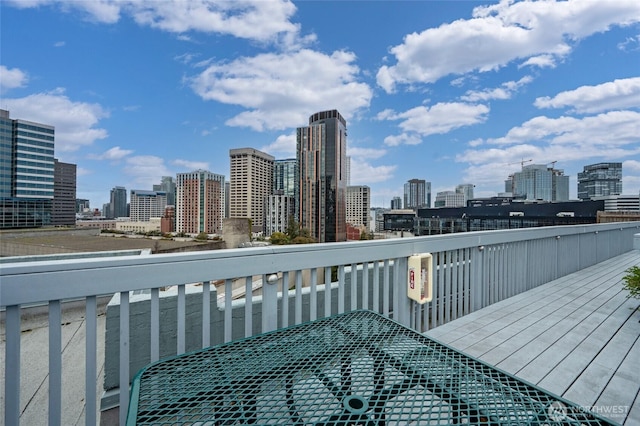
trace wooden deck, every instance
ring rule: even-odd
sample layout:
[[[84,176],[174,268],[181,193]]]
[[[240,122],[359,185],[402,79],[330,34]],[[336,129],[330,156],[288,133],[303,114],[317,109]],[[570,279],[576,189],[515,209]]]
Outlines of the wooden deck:
[[[622,289],[622,279],[628,267],[640,264],[640,251],[634,250],[490,306],[427,332],[429,336],[536,385],[618,423],[628,425],[640,425],[640,310],[635,310],[640,302],[626,297],[627,292]]]

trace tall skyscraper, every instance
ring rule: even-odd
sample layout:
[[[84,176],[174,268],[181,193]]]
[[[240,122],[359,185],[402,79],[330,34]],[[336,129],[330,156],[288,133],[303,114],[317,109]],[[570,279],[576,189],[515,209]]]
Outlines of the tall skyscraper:
[[[163,191],[131,190],[130,199],[130,214],[129,216],[131,221],[148,222],[152,218],[161,218],[165,213],[165,209],[168,204],[168,194]]]
[[[456,186],[455,192],[460,193],[464,195],[464,202],[463,206],[466,206],[466,202],[474,198],[474,189],[475,185],[471,184],[461,184]]]
[[[116,186],[111,190],[110,195],[109,212],[107,217],[112,218],[128,217],[127,200],[127,193],[126,188],[120,186]]]
[[[278,191],[282,191],[284,196],[295,197],[297,185],[296,179],[297,161],[294,157],[290,159],[285,159],[275,160],[274,165],[273,192],[274,194]]]
[[[54,195],[52,207],[51,224],[57,226],[74,226],[76,217],[76,186],[77,168],[76,164],[64,163],[54,159]]]
[[[588,200],[594,197],[617,195],[622,195],[622,163],[618,162],[611,162],[609,163],[600,163],[584,166],[583,171],[578,173],[578,182],[577,195],[580,200]]]
[[[224,207],[224,195],[225,179],[223,175],[216,174],[203,170],[199,170],[189,173],[181,173],[177,174],[176,191],[176,231],[191,234],[196,234],[203,232],[210,234],[220,234],[222,230],[222,222]]]
[[[404,184],[404,208],[414,210],[419,208],[430,207],[431,203],[431,183],[421,179],[411,179]]]
[[[269,237],[275,232],[280,232],[285,233],[289,224],[289,222],[294,216],[295,205],[294,204],[294,197],[288,196],[281,190],[277,190],[273,194],[266,197],[265,215],[264,228],[265,236]]]
[[[90,200],[86,199],[76,199],[76,213],[85,213],[85,212],[90,210]]]
[[[398,210],[402,209],[402,198],[397,196],[392,198],[390,208],[393,210]]]
[[[523,166],[521,171],[513,174],[505,181],[505,192],[511,192],[514,198],[527,200],[552,201],[568,201],[569,197],[569,177],[564,175],[563,170],[553,168],[549,168],[545,165],[531,164],[533,165]]]
[[[167,205],[175,205],[175,199],[176,185],[173,177],[169,176],[162,176],[160,184],[153,184],[153,191],[160,192],[165,192],[167,200]]]
[[[53,126],[17,119],[11,119],[9,111],[0,109],[0,229],[38,227],[51,224],[52,203],[54,198],[54,144],[55,132]]]
[[[329,242],[346,241],[346,154],[347,138],[346,121],[336,109],[316,113],[310,116],[308,126],[297,128],[297,157],[299,168],[299,192],[296,196],[296,207],[301,226],[309,230],[310,235],[319,242]]]
[[[350,156],[346,156],[346,174],[345,185],[348,186],[346,187],[351,186],[351,158]]]
[[[229,181],[225,181],[224,188],[224,206],[223,217],[225,218],[229,218],[230,216],[229,212],[230,196],[230,183]]]
[[[251,148],[241,148],[229,150],[230,162],[230,204],[229,213],[231,218],[244,217],[251,218],[253,231],[263,231],[266,198],[273,193],[274,157],[258,150]]]
[[[371,196],[370,195],[370,187],[366,186],[348,186],[346,193],[346,222],[355,226],[363,226],[368,229],[369,228]]]
[[[451,191],[443,191],[437,193],[434,203],[434,207],[462,207],[466,206],[465,196],[463,192]]]

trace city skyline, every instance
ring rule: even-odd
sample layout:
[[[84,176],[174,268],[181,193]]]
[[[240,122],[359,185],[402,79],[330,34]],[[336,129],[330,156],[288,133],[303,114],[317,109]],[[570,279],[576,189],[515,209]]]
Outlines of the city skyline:
[[[411,178],[432,182],[431,194],[455,190],[456,185],[473,183],[476,198],[502,193],[507,175],[520,171],[521,164],[553,164],[569,177],[570,199],[577,199],[577,176],[585,165],[607,162],[623,163],[623,195],[640,192],[640,75],[640,5],[634,1],[600,2],[312,2],[257,2],[240,7],[199,1],[171,3],[103,1],[92,3],[41,0],[30,2],[2,2],[4,49],[0,64],[1,108],[9,110],[12,117],[52,125],[56,129],[55,156],[63,162],[77,164],[77,198],[90,200],[92,208],[102,208],[114,187],[149,190],[164,177],[204,169],[229,177],[228,149],[252,147],[281,159],[295,157],[295,131],[315,112],[337,108],[350,124],[347,152],[351,162],[351,184],[371,187],[371,206],[387,207]]]

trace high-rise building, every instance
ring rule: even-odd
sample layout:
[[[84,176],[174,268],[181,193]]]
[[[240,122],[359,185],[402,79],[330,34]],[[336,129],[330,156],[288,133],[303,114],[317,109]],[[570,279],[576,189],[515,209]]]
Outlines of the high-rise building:
[[[475,185],[471,184],[461,184],[456,186],[455,192],[460,193],[464,195],[464,202],[463,206],[466,206],[466,202],[474,198],[474,189]]]
[[[222,230],[222,223],[224,207],[224,193],[225,179],[223,175],[216,174],[203,170],[198,170],[190,173],[178,173],[176,184],[176,231],[191,234],[196,234],[203,232],[210,234],[220,234]]]
[[[273,192],[274,194],[278,191],[282,191],[284,196],[295,197],[297,185],[296,177],[297,161],[294,157],[289,159],[285,159],[275,160],[274,165]]]
[[[90,200],[86,199],[76,199],[76,213],[84,213],[90,211]]]
[[[600,163],[584,166],[583,171],[578,173],[578,182],[577,195],[579,199],[586,200],[597,197],[622,194],[622,163],[618,162],[611,162],[609,163]]]
[[[152,190],[158,192],[165,192],[167,200],[166,205],[175,205],[175,199],[176,185],[173,177],[169,176],[162,176],[160,184],[153,184]]]
[[[431,182],[427,182],[422,179],[411,179],[404,184],[404,208],[416,210],[416,209],[421,208],[430,207],[431,203]]]
[[[346,193],[346,223],[356,226],[363,226],[367,229],[369,229],[370,213],[370,188],[367,186],[348,186]]]
[[[269,237],[275,232],[280,232],[285,233],[289,224],[289,221],[293,219],[295,210],[294,197],[288,196],[281,190],[277,190],[273,194],[266,197],[264,228],[265,236]]]
[[[393,210],[398,210],[402,209],[402,198],[397,196],[396,196],[392,198],[390,207],[392,211]]]
[[[76,184],[77,168],[76,164],[64,163],[54,159],[54,196],[52,205],[51,224],[57,226],[74,226],[76,217]]]
[[[351,186],[351,157],[347,155],[345,160],[346,162],[346,176],[345,185],[348,186],[346,187]]]
[[[319,242],[329,242],[346,241],[346,154],[347,138],[346,121],[336,109],[315,113],[309,117],[309,126],[297,128],[297,157],[299,168],[299,191],[296,195],[296,207],[300,225],[308,230],[312,238]]]
[[[434,207],[466,207],[466,202],[464,192],[448,191],[437,192],[434,203]]]
[[[264,213],[264,206],[267,197],[272,194],[274,173],[274,157],[258,150],[251,148],[242,148],[229,150],[230,162],[230,177],[229,218],[251,218],[253,231],[263,231]]]
[[[55,131],[53,126],[19,119],[11,119],[9,111],[0,109],[0,229],[38,227],[51,224],[52,203],[54,198],[54,147]]]
[[[168,194],[163,191],[131,190],[130,197],[130,221],[135,222],[148,222],[152,218],[161,218],[165,213],[165,209],[168,204]]]
[[[230,216],[229,212],[230,196],[230,183],[229,181],[225,181],[224,188],[224,206],[223,217],[225,218],[229,218]]]
[[[109,213],[105,212],[105,216],[109,218],[117,218],[128,217],[127,200],[127,192],[125,187],[120,186],[116,186],[111,190],[110,194]]]
[[[549,168],[545,165],[532,164],[532,165],[523,166],[521,171],[513,174],[505,181],[505,191],[512,194],[517,199],[547,201],[569,201],[569,177],[564,175],[563,170],[553,168]]]

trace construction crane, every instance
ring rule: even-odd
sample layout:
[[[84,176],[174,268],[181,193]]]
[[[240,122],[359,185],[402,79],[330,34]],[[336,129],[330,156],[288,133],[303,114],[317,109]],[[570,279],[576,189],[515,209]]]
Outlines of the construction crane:
[[[534,160],[532,159],[524,160],[523,158],[521,161],[517,162],[507,163],[506,165],[508,166],[516,164],[520,164],[521,166],[521,168],[523,168],[525,163],[531,162]]]
[[[556,162],[557,164],[557,160],[553,161],[552,161],[546,164],[550,164],[552,167],[550,168],[554,169],[555,167]]]

